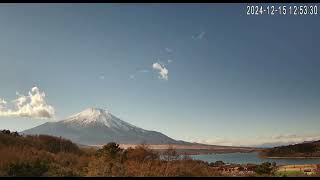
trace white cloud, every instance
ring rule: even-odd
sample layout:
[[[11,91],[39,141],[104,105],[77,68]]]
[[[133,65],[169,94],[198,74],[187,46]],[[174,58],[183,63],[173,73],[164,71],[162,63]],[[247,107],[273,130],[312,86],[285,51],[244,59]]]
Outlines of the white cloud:
[[[45,93],[40,91],[38,87],[34,87],[28,92],[28,96],[18,94],[17,92],[16,95],[20,96],[16,99],[11,101],[11,102],[14,107],[15,108],[8,108],[6,100],[0,99],[0,116],[11,117],[22,117],[37,118],[41,119],[46,118],[53,118],[55,113],[55,111],[53,107],[47,104],[44,98],[45,98]]]
[[[157,62],[158,63],[153,63],[152,68],[159,71],[159,76],[160,74],[159,78],[163,79],[168,80],[168,70],[162,65]]]
[[[0,112],[2,110],[7,103],[5,100],[0,98]]]
[[[201,32],[197,35],[196,36],[192,36],[192,38],[196,40],[200,40],[204,38],[204,35],[207,33],[203,31]]]
[[[170,59],[168,59],[167,63],[168,61],[168,65],[169,64],[174,61]]]
[[[7,102],[3,99],[0,98],[0,104],[6,104]]]

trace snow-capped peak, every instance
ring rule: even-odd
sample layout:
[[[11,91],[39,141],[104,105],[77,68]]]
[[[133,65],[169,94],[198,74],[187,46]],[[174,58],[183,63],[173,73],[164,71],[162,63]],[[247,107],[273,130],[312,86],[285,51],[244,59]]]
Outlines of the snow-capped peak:
[[[44,134],[63,137],[71,140],[76,143],[87,145],[105,144],[109,142],[114,142],[124,144],[139,144],[143,143],[154,144],[174,144],[179,142],[161,133],[154,131],[145,130],[130,124],[118,118],[113,115],[107,110],[102,109],[98,108],[89,108],[81,112],[73,115],[63,120],[56,122],[45,123],[36,127],[23,131],[24,134]]]
[[[83,126],[89,125],[92,124],[102,124],[110,128],[117,129],[129,130],[129,128],[138,128],[134,126],[126,122],[125,122],[114,116],[107,110],[102,109],[98,108],[89,108],[79,113],[73,115],[62,121],[62,122],[67,123],[72,123],[79,124]]]
[[[109,114],[108,110],[106,110],[98,108],[89,108],[79,113],[73,115],[68,118],[77,117],[86,117],[90,119],[91,120],[96,120],[98,117],[106,115],[110,115]]]

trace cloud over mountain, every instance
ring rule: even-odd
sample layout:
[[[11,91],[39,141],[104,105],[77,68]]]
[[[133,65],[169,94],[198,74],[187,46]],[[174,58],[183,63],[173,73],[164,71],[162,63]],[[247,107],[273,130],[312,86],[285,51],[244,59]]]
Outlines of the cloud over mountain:
[[[196,40],[200,40],[203,39],[206,33],[206,32],[203,31],[198,34],[194,36],[192,36],[192,39]]]
[[[12,103],[8,104],[5,100],[0,98],[0,116],[9,117],[25,117],[41,119],[46,118],[53,118],[55,113],[54,107],[50,105],[47,104],[45,100],[45,93],[40,91],[38,87],[33,87],[28,93],[28,95],[20,95],[19,93],[15,93],[19,96],[17,99],[10,101]]]
[[[159,78],[163,79],[168,80],[168,69],[164,67],[164,65],[159,64],[161,63],[155,62],[157,63],[153,63],[152,68],[159,71],[159,76],[160,74]]]

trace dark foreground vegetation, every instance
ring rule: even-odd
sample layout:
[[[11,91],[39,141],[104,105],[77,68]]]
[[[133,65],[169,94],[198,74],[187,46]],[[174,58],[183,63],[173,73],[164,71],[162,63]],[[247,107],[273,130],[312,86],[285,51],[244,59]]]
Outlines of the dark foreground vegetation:
[[[97,150],[93,148],[80,148],[75,144],[68,140],[62,138],[43,135],[32,135],[22,136],[15,132],[11,132],[6,129],[0,132],[0,176],[261,176],[273,176],[276,168],[276,164],[266,163],[259,165],[228,165],[221,161],[210,163],[191,159],[188,155],[180,155],[172,148],[170,148],[160,154],[148,148],[148,145],[141,145],[134,148],[122,149],[115,143],[109,143],[103,146],[103,148]]]
[[[305,158],[312,157],[320,157],[320,141],[316,141],[312,142],[308,142],[297,144],[285,146],[276,147],[269,149],[267,149],[261,153],[262,156],[269,157],[293,157],[291,158],[298,157],[307,157]]]

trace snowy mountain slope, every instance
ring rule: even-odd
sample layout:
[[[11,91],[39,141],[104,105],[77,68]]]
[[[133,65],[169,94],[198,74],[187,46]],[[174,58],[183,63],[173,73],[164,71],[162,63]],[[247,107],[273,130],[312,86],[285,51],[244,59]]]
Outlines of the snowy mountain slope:
[[[89,108],[81,112],[73,115],[69,117],[64,120],[56,122],[48,122],[33,128],[26,130],[21,133],[26,134],[44,134],[56,136],[60,136],[71,140],[74,142],[81,144],[88,145],[105,144],[109,142],[115,142],[123,144],[139,144],[143,143],[150,144],[183,144],[188,142],[178,141],[173,139],[159,132],[146,130],[135,126],[121,120],[113,115],[109,112],[105,110],[96,108]]]

